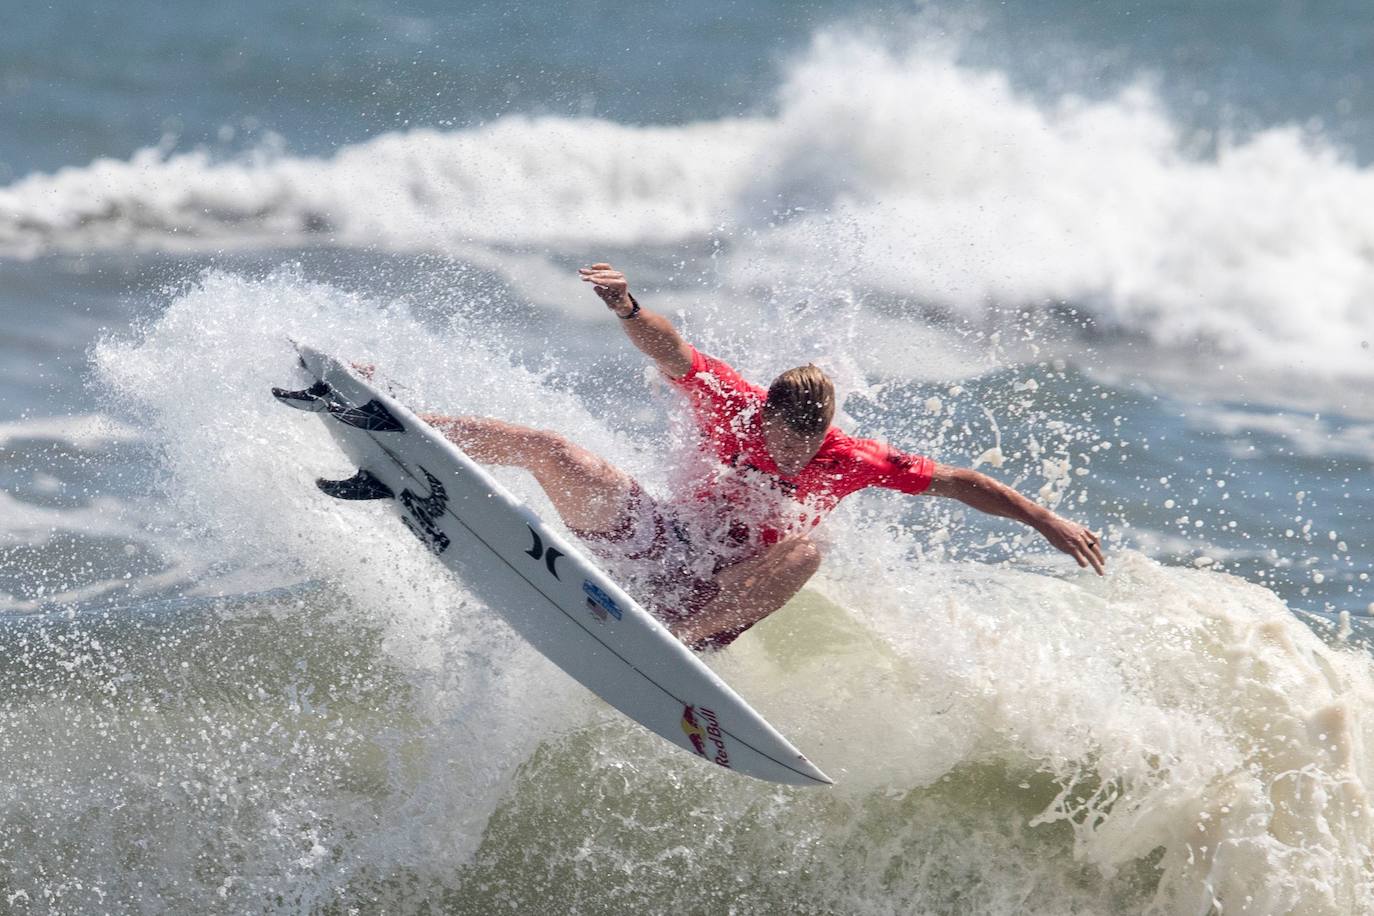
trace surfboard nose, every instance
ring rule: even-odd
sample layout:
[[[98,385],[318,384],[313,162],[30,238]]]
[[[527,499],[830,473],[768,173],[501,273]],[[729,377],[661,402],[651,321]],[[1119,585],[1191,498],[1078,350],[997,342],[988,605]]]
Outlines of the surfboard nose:
[[[821,784],[826,785],[834,785],[834,780],[817,767],[803,755],[798,755],[796,769],[810,780],[800,784],[807,785]]]

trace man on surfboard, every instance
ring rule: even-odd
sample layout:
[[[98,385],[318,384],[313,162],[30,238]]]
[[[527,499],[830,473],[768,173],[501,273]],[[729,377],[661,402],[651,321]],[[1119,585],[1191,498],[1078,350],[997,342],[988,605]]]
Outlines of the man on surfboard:
[[[1035,528],[1054,547],[1103,575],[1105,563],[1098,537],[978,471],[943,465],[874,440],[852,437],[830,424],[836,404],[832,382],[814,364],[789,370],[764,389],[746,382],[733,368],[689,345],[666,318],[642,307],[630,293],[624,274],[599,262],[579,271],[620,322],[629,338],[689,400],[707,465],[689,495],[674,502],[655,500],[622,470],[558,434],[484,418],[429,415],[424,418],[476,460],[530,470],[568,526],[610,565],[653,569],[647,577],[636,576],[650,595],[647,603],[679,639],[696,649],[721,648],[787,602],[819,568],[822,553],[808,532],[842,498],[869,485],[953,498],[985,513],[1011,518]]]

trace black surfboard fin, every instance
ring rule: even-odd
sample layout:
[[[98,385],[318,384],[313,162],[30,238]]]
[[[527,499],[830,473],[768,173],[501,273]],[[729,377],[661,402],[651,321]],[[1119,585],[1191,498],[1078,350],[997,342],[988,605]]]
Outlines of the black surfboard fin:
[[[375,432],[404,432],[404,427],[381,403],[374,399],[356,407],[348,407],[334,403],[329,403],[328,408],[332,416],[340,422],[352,427]]]
[[[369,471],[360,469],[353,477],[343,481],[317,479],[316,483],[320,490],[331,497],[347,500],[369,500],[394,498],[393,491]]]
[[[328,408],[328,403],[324,398],[331,394],[330,386],[322,381],[317,381],[307,389],[294,391],[273,387],[272,394],[277,400],[286,405],[301,410],[313,412],[320,412]]]

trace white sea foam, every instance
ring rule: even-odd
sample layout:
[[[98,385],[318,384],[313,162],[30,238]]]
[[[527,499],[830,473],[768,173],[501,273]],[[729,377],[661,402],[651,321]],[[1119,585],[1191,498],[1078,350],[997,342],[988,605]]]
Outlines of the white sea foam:
[[[1043,102],[1018,92],[1003,74],[963,66],[948,48],[923,41],[907,44],[837,29],[824,33],[784,74],[773,115],[664,127],[634,127],[601,120],[511,116],[477,128],[387,134],[316,160],[268,152],[224,162],[202,151],[165,155],[157,151],[24,178],[0,190],[0,251],[12,256],[100,248],[217,248],[264,244],[341,244],[493,257],[486,249],[682,244],[714,235],[726,243],[721,280],[728,285],[884,292],[981,321],[991,308],[1067,302],[1111,325],[1166,345],[1198,343],[1271,367],[1324,375],[1374,372],[1374,228],[1374,176],[1317,138],[1283,125],[1238,139],[1185,136],[1149,89],[1138,85],[1098,102],[1069,95]]]
[[[1293,128],[1273,128],[1241,141],[1219,140],[1215,154],[1195,154],[1150,90],[1135,86],[1102,103],[1066,96],[1046,105],[1020,96],[1000,73],[971,71],[924,47],[891,52],[877,42],[823,35],[784,85],[774,139],[747,197],[808,202],[821,212],[765,235],[760,247],[777,255],[768,261],[751,251],[751,264],[764,273],[854,261],[862,283],[931,301],[977,319],[991,305],[1066,302],[1162,344],[1188,344],[1202,338],[1224,352],[1319,372],[1374,369],[1374,355],[1360,346],[1374,331],[1374,260],[1369,254],[1374,232],[1374,176]]]
[[[872,846],[860,839],[863,815],[837,829],[861,864],[822,863],[837,873],[835,886],[857,892],[892,848],[924,848],[931,816],[948,817],[940,801],[945,783],[969,783],[951,807],[968,809],[965,830],[939,834],[947,852],[925,851],[931,861],[959,861],[961,878],[946,889],[938,868],[928,882],[885,884],[873,877],[861,897],[916,912],[958,911],[953,894],[988,882],[987,898],[1013,894],[1012,887],[1046,888],[1043,904],[1027,898],[966,906],[977,912],[1207,912],[1209,908],[1271,914],[1364,912],[1374,902],[1364,864],[1374,844],[1369,793],[1374,766],[1369,754],[1374,677],[1368,657],[1325,647],[1272,593],[1223,574],[1163,568],[1137,554],[1118,555],[1106,580],[1084,575],[1062,579],[1007,570],[927,563],[917,569],[869,540],[833,572],[824,590],[856,610],[863,628],[819,618],[786,626],[741,645],[727,672],[747,694],[778,706],[777,718],[803,716],[813,730],[813,756],[838,774],[838,791],[858,812],[875,797],[907,798],[904,815]],[[1028,805],[1026,844],[1036,828],[1055,825],[1069,836],[1056,865],[1008,848],[1006,836],[978,824],[979,793],[992,793],[1000,810]],[[1128,904],[1127,889],[1149,861],[1148,894]],[[1070,858],[1093,874],[1075,891]],[[791,840],[798,825],[782,815],[776,828]],[[815,656],[795,645],[815,635]],[[980,765],[1001,772],[977,776]]]
[[[420,323],[403,305],[386,308],[284,272],[256,282],[215,274],[172,303],[157,322],[134,340],[105,340],[94,353],[100,384],[125,407],[160,448],[166,476],[164,516],[178,520],[188,549],[233,568],[281,570],[332,583],[347,595],[355,610],[339,612],[327,627],[377,632],[386,664],[399,665],[417,700],[404,714],[424,736],[390,764],[410,772],[371,826],[354,821],[359,798],[315,783],[266,787],[286,810],[306,818],[315,845],[347,842],[351,859],[399,864],[419,854],[423,861],[452,869],[470,858],[517,765],[546,737],[588,719],[589,702],[503,627],[414,541],[375,505],[355,504],[343,511],[319,494],[314,479],[352,473],[315,418],[279,407],[269,388],[301,382],[287,335],[348,357],[377,364],[406,383],[406,399],[420,407],[462,402],[465,409],[545,425],[584,423],[583,441],[610,451],[615,437],[593,425],[570,395],[542,388],[537,379],[512,366],[492,340],[462,344]],[[283,865],[284,848],[271,839],[250,868],[276,881],[291,872],[299,893],[329,895],[328,857]],[[528,479],[511,482],[540,505]],[[277,836],[269,821],[255,821],[254,829]]]
[[[217,161],[204,150],[170,155],[144,149],[127,161],[102,160],[85,167],[27,177],[0,191],[0,252],[19,256],[51,250],[124,247],[202,250],[260,244],[378,245],[399,250],[450,251],[475,242],[552,244],[670,242],[707,231],[726,206],[768,125],[748,120],[662,128],[633,128],[602,121],[512,116],[479,128],[454,132],[423,130],[383,135],[318,160],[262,152],[234,161]]]
[[[902,497],[878,492],[857,497],[835,516],[831,554],[816,588],[713,664],[840,783],[833,791],[783,791],[697,764],[599,707],[502,628],[379,507],[322,500],[312,478],[348,472],[316,419],[279,407],[266,387],[294,381],[287,334],[384,368],[418,407],[464,409],[561,430],[655,484],[650,450],[597,419],[574,396],[510,364],[493,329],[458,318],[442,329],[416,320],[403,304],[375,303],[283,273],[253,281],[211,274],[132,340],[109,340],[96,351],[98,379],[162,448],[168,504],[198,551],[243,565],[293,563],[347,597],[321,621],[301,617],[302,636],[357,644],[345,669],[397,671],[390,707],[350,709],[346,689],[327,683],[307,689],[299,660],[282,686],[270,670],[232,692],[238,712],[212,710],[210,736],[179,742],[153,762],[115,742],[132,711],[113,702],[89,717],[43,727],[125,761],[122,779],[93,772],[91,796],[68,793],[56,804],[73,824],[143,837],[139,890],[103,847],[74,854],[70,870],[106,892],[193,905],[217,898],[305,911],[358,896],[376,902],[459,894],[472,907],[601,911],[784,910],[803,897],[816,911],[1041,913],[1204,912],[1216,901],[1227,910],[1345,915],[1374,905],[1365,868],[1374,846],[1370,804],[1374,667],[1366,655],[1326,647],[1269,592],[1219,573],[1163,568],[1138,555],[1117,556],[1107,580],[939,560],[919,529],[893,530]],[[183,651],[230,682],[271,644],[274,627],[226,634],[211,653],[193,632]],[[179,839],[119,820],[131,800],[173,824],[194,816],[209,861],[238,863],[230,874],[195,871],[184,862]],[[5,761],[27,798],[53,794],[48,767]],[[45,826],[5,854],[40,858],[68,835]],[[302,750],[293,766],[277,766],[275,755],[273,715]],[[197,774],[163,793],[142,782],[160,766]],[[191,737],[201,729],[199,693],[174,684],[166,689],[197,713],[183,725]],[[339,783],[332,760],[354,773],[359,755],[384,776]],[[503,472],[503,481],[548,511],[528,476]],[[221,793],[209,808],[197,807],[201,791]],[[35,896],[45,883],[11,883]]]

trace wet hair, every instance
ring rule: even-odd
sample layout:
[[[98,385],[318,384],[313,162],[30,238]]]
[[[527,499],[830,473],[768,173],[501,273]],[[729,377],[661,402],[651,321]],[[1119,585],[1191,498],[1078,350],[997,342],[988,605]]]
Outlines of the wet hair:
[[[802,435],[813,435],[829,428],[835,410],[835,397],[833,384],[821,369],[813,363],[785,371],[770,384],[764,409],[768,413],[780,415],[790,429]]]

